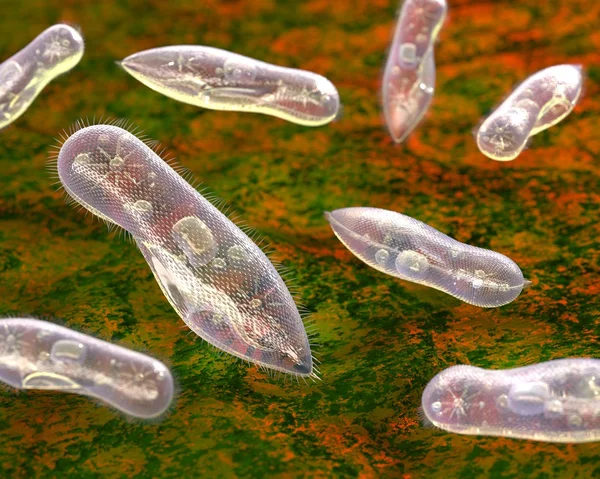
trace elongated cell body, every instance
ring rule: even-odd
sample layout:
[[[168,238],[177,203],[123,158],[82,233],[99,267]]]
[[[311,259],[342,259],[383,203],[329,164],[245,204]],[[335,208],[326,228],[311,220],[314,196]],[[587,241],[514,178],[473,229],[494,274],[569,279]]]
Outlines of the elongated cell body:
[[[132,54],[119,64],[136,79],[157,92],[179,101],[200,107],[217,110],[256,112],[274,116],[305,126],[319,126],[330,122],[337,116],[340,104],[338,92],[331,82],[318,74],[296,69],[280,67],[220,49],[210,47],[181,45],[156,48]]]
[[[45,30],[23,49],[5,61],[0,66],[0,130],[14,121],[24,113],[44,87],[57,76],[68,71],[78,64],[83,55],[84,49],[84,41],[79,32],[70,26],[62,24],[57,24]]]
[[[566,117],[573,109],[581,96],[583,79],[581,66],[565,64],[546,68],[532,75],[519,85],[489,117],[484,120],[477,132],[476,137],[477,144],[481,152],[490,158],[499,161],[513,161],[524,149],[530,137],[556,124]]]
[[[97,398],[132,416],[146,418],[158,416],[166,410],[173,399],[174,389],[171,373],[164,364],[148,356],[69,329],[49,322],[33,319],[9,318],[0,320],[0,380],[17,389],[40,389],[64,391]]]
[[[458,242],[424,223],[402,214],[382,209],[363,207],[341,208],[325,215],[333,231],[349,250],[364,262],[378,270],[396,277],[435,288],[473,305],[484,307],[496,307],[512,302],[529,282],[523,278],[521,270],[512,260],[498,253]]]
[[[401,142],[410,134],[423,118],[433,97],[435,86],[435,66],[433,46],[446,15],[447,5],[445,0],[405,0],[403,4],[386,64],[382,85],[382,95],[384,114],[389,132],[395,142]]]
[[[490,370],[464,365],[454,366],[442,371],[431,380],[423,392],[422,405],[426,418],[436,426],[448,431],[462,434],[499,436],[555,442],[587,442],[600,440],[600,360],[585,358],[570,358],[545,362],[529,366],[506,370]]]
[[[313,375],[312,356],[301,316],[284,282],[263,252],[241,230],[182,178],[149,147],[132,134],[116,126],[96,125],[78,130],[65,141],[58,155],[58,175],[67,192],[78,202],[96,215],[120,226],[132,234],[168,300],[188,326],[204,339],[217,347],[237,356],[269,368],[302,376]]]

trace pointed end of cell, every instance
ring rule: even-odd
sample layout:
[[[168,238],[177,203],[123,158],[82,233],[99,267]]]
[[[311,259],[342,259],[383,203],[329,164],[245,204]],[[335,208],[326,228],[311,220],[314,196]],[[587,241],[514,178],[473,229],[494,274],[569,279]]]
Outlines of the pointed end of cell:
[[[396,134],[390,131],[390,135],[393,142],[398,145],[402,143],[408,137],[409,133],[410,132],[405,132],[401,134]]]
[[[523,289],[528,288],[532,283],[532,281],[525,279],[524,280],[523,285]]]
[[[290,372],[294,375],[301,378],[310,379],[319,373],[317,369],[314,366],[312,362],[312,358],[304,360],[300,363],[296,364]]]
[[[324,213],[323,214],[325,219],[329,222],[330,222],[332,217],[332,213],[328,211],[324,211]]]
[[[137,74],[137,71],[135,63],[127,59],[130,57],[128,57],[124,59],[119,61],[115,61],[116,64],[123,70],[134,77],[136,72]]]

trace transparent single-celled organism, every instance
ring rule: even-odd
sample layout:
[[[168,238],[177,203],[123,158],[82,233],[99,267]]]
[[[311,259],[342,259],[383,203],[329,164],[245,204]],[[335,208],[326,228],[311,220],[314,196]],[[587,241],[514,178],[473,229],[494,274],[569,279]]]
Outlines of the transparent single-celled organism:
[[[146,355],[46,321],[26,318],[0,318],[0,380],[15,388],[56,390],[94,397],[111,405],[129,415],[141,418],[155,417],[165,412],[173,399],[174,391],[173,378],[168,368],[162,363]]]
[[[114,125],[93,125],[76,131],[66,139],[58,154],[57,168],[60,181],[69,195],[77,202],[96,215],[123,228],[133,236],[167,299],[188,326],[201,337],[218,348],[264,367],[300,376],[314,376],[310,346],[301,316],[283,280],[260,248],[241,230],[179,175],[147,145],[130,132]]]
[[[182,45],[156,48],[132,54],[120,62],[121,67],[139,81],[155,91],[179,101],[200,107],[217,110],[257,112],[278,117],[291,122],[307,126],[320,126],[331,122],[338,114],[340,104],[338,92],[332,83],[322,76],[308,71],[277,66],[227,51],[211,47]]]
[[[585,358],[569,358],[550,361],[519,368],[504,370],[490,370],[464,365],[454,366],[442,371],[431,380],[423,392],[422,409],[426,418],[434,425],[447,431],[464,434],[500,436],[554,442],[566,442],[570,443],[600,441],[600,360]]]
[[[512,302],[530,282],[524,279],[521,270],[512,260],[496,252],[460,243],[424,223],[399,213],[376,208],[363,207],[341,208],[325,215],[336,235],[349,250],[364,262],[378,270],[396,277],[435,288],[466,302],[481,307],[497,307]]]
[[[70,70],[77,65],[83,55],[84,49],[84,42],[82,36],[76,29],[64,24],[57,24],[45,30],[23,49],[5,61],[0,66],[0,130],[14,121],[24,113],[44,87],[57,76]]]
[[[524,149],[530,137],[558,123],[570,113],[580,98],[583,84],[582,66],[565,64],[546,68],[529,77],[522,83],[483,121],[476,134],[477,144],[481,152],[493,160],[502,161],[514,160]]]
[[[384,113],[388,129],[394,141],[400,143],[409,135],[423,118],[433,97],[435,86],[435,66],[433,46],[446,15],[447,9],[446,0],[405,0],[398,21],[386,64],[382,85],[382,97]]]

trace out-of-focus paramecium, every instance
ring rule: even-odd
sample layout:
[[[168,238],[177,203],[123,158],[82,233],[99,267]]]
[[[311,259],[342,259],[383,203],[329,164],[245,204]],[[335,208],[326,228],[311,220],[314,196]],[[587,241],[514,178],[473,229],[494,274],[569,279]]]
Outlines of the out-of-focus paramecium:
[[[447,5],[445,0],[405,0],[403,4],[386,64],[382,84],[382,97],[384,113],[388,129],[394,141],[400,143],[410,134],[423,118],[433,97],[435,86],[435,66],[433,46],[446,15]]]
[[[94,397],[133,417],[150,418],[158,416],[167,410],[173,398],[174,390],[172,375],[164,364],[148,356],[49,322],[26,318],[0,318],[0,380],[14,388],[56,390]]]
[[[570,113],[577,103],[581,95],[583,83],[582,66],[565,64],[546,68],[529,77],[521,84],[483,121],[476,134],[477,144],[481,152],[493,160],[502,161],[513,161],[524,149],[530,137],[558,123]]]
[[[88,126],[73,132],[60,147],[57,160],[58,176],[67,193],[78,203],[107,222],[120,226],[131,234],[146,260],[167,299],[187,325],[202,338],[218,348],[264,367],[298,376],[315,377],[315,371],[308,339],[301,316],[285,283],[261,249],[239,228],[188,183],[144,142],[131,133],[117,126],[107,124]]]
[[[567,358],[506,370],[490,370],[464,365],[454,366],[440,372],[429,383],[422,394],[422,409],[426,419],[436,426],[448,431],[462,434],[500,436],[542,441],[571,443],[600,441],[600,360],[585,358]]]
[[[160,93],[181,102],[213,110],[242,111],[261,113],[281,118],[291,122],[307,126],[319,126],[329,123],[338,115],[340,104],[338,92],[332,83],[322,76],[308,71],[277,66],[220,49],[204,46],[179,45],[156,48],[132,54],[119,63],[122,68],[143,84]]]
[[[46,85],[59,75],[68,71],[77,65],[83,56],[84,48],[84,42],[80,33],[69,25],[57,24],[45,30],[23,49],[5,61],[0,66],[0,129],[9,125],[23,114]]]

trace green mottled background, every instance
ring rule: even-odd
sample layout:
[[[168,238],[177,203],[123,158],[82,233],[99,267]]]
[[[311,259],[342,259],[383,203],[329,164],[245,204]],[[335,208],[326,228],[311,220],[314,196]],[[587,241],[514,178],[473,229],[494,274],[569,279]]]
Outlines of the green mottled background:
[[[0,315],[24,314],[61,321],[74,328],[154,355],[171,365],[180,389],[175,407],[161,423],[126,420],[121,414],[81,396],[39,391],[20,393],[5,388],[0,391],[0,475],[11,478],[48,477],[282,477],[511,478],[598,477],[600,444],[548,444],[500,438],[454,435],[420,426],[417,409],[424,386],[437,371],[459,362],[492,368],[508,368],[570,356],[597,356],[599,336],[599,254],[600,3],[595,0],[449,0],[449,15],[436,48],[437,92],[427,118],[404,145],[393,145],[383,127],[378,94],[382,69],[399,2],[387,0],[228,1],[206,0],[182,1],[0,0],[0,60],[9,57],[51,24],[62,21],[80,24],[87,42],[84,60],[71,72],[50,83],[24,116],[0,134]],[[309,386],[276,380],[208,347],[188,332],[161,293],[143,258],[132,243],[106,231],[105,225],[67,205],[44,167],[53,138],[79,118],[103,116],[129,118],[169,151],[270,241],[277,257],[292,269],[297,287],[319,330],[323,381]],[[186,43],[209,44],[277,64],[313,70],[329,77],[339,89],[344,106],[342,118],[326,127],[310,129],[261,115],[207,111],[174,102],[135,82],[113,62],[149,47]],[[462,241],[504,253],[516,261],[534,284],[512,304],[491,311],[467,305],[443,293],[381,274],[353,257],[334,236],[322,216],[323,210],[360,205],[388,208],[413,216]],[[563,62],[583,63],[587,73],[585,97],[566,121],[536,136],[528,150],[512,163],[496,163],[479,154],[470,131],[513,86],[537,69]]]

